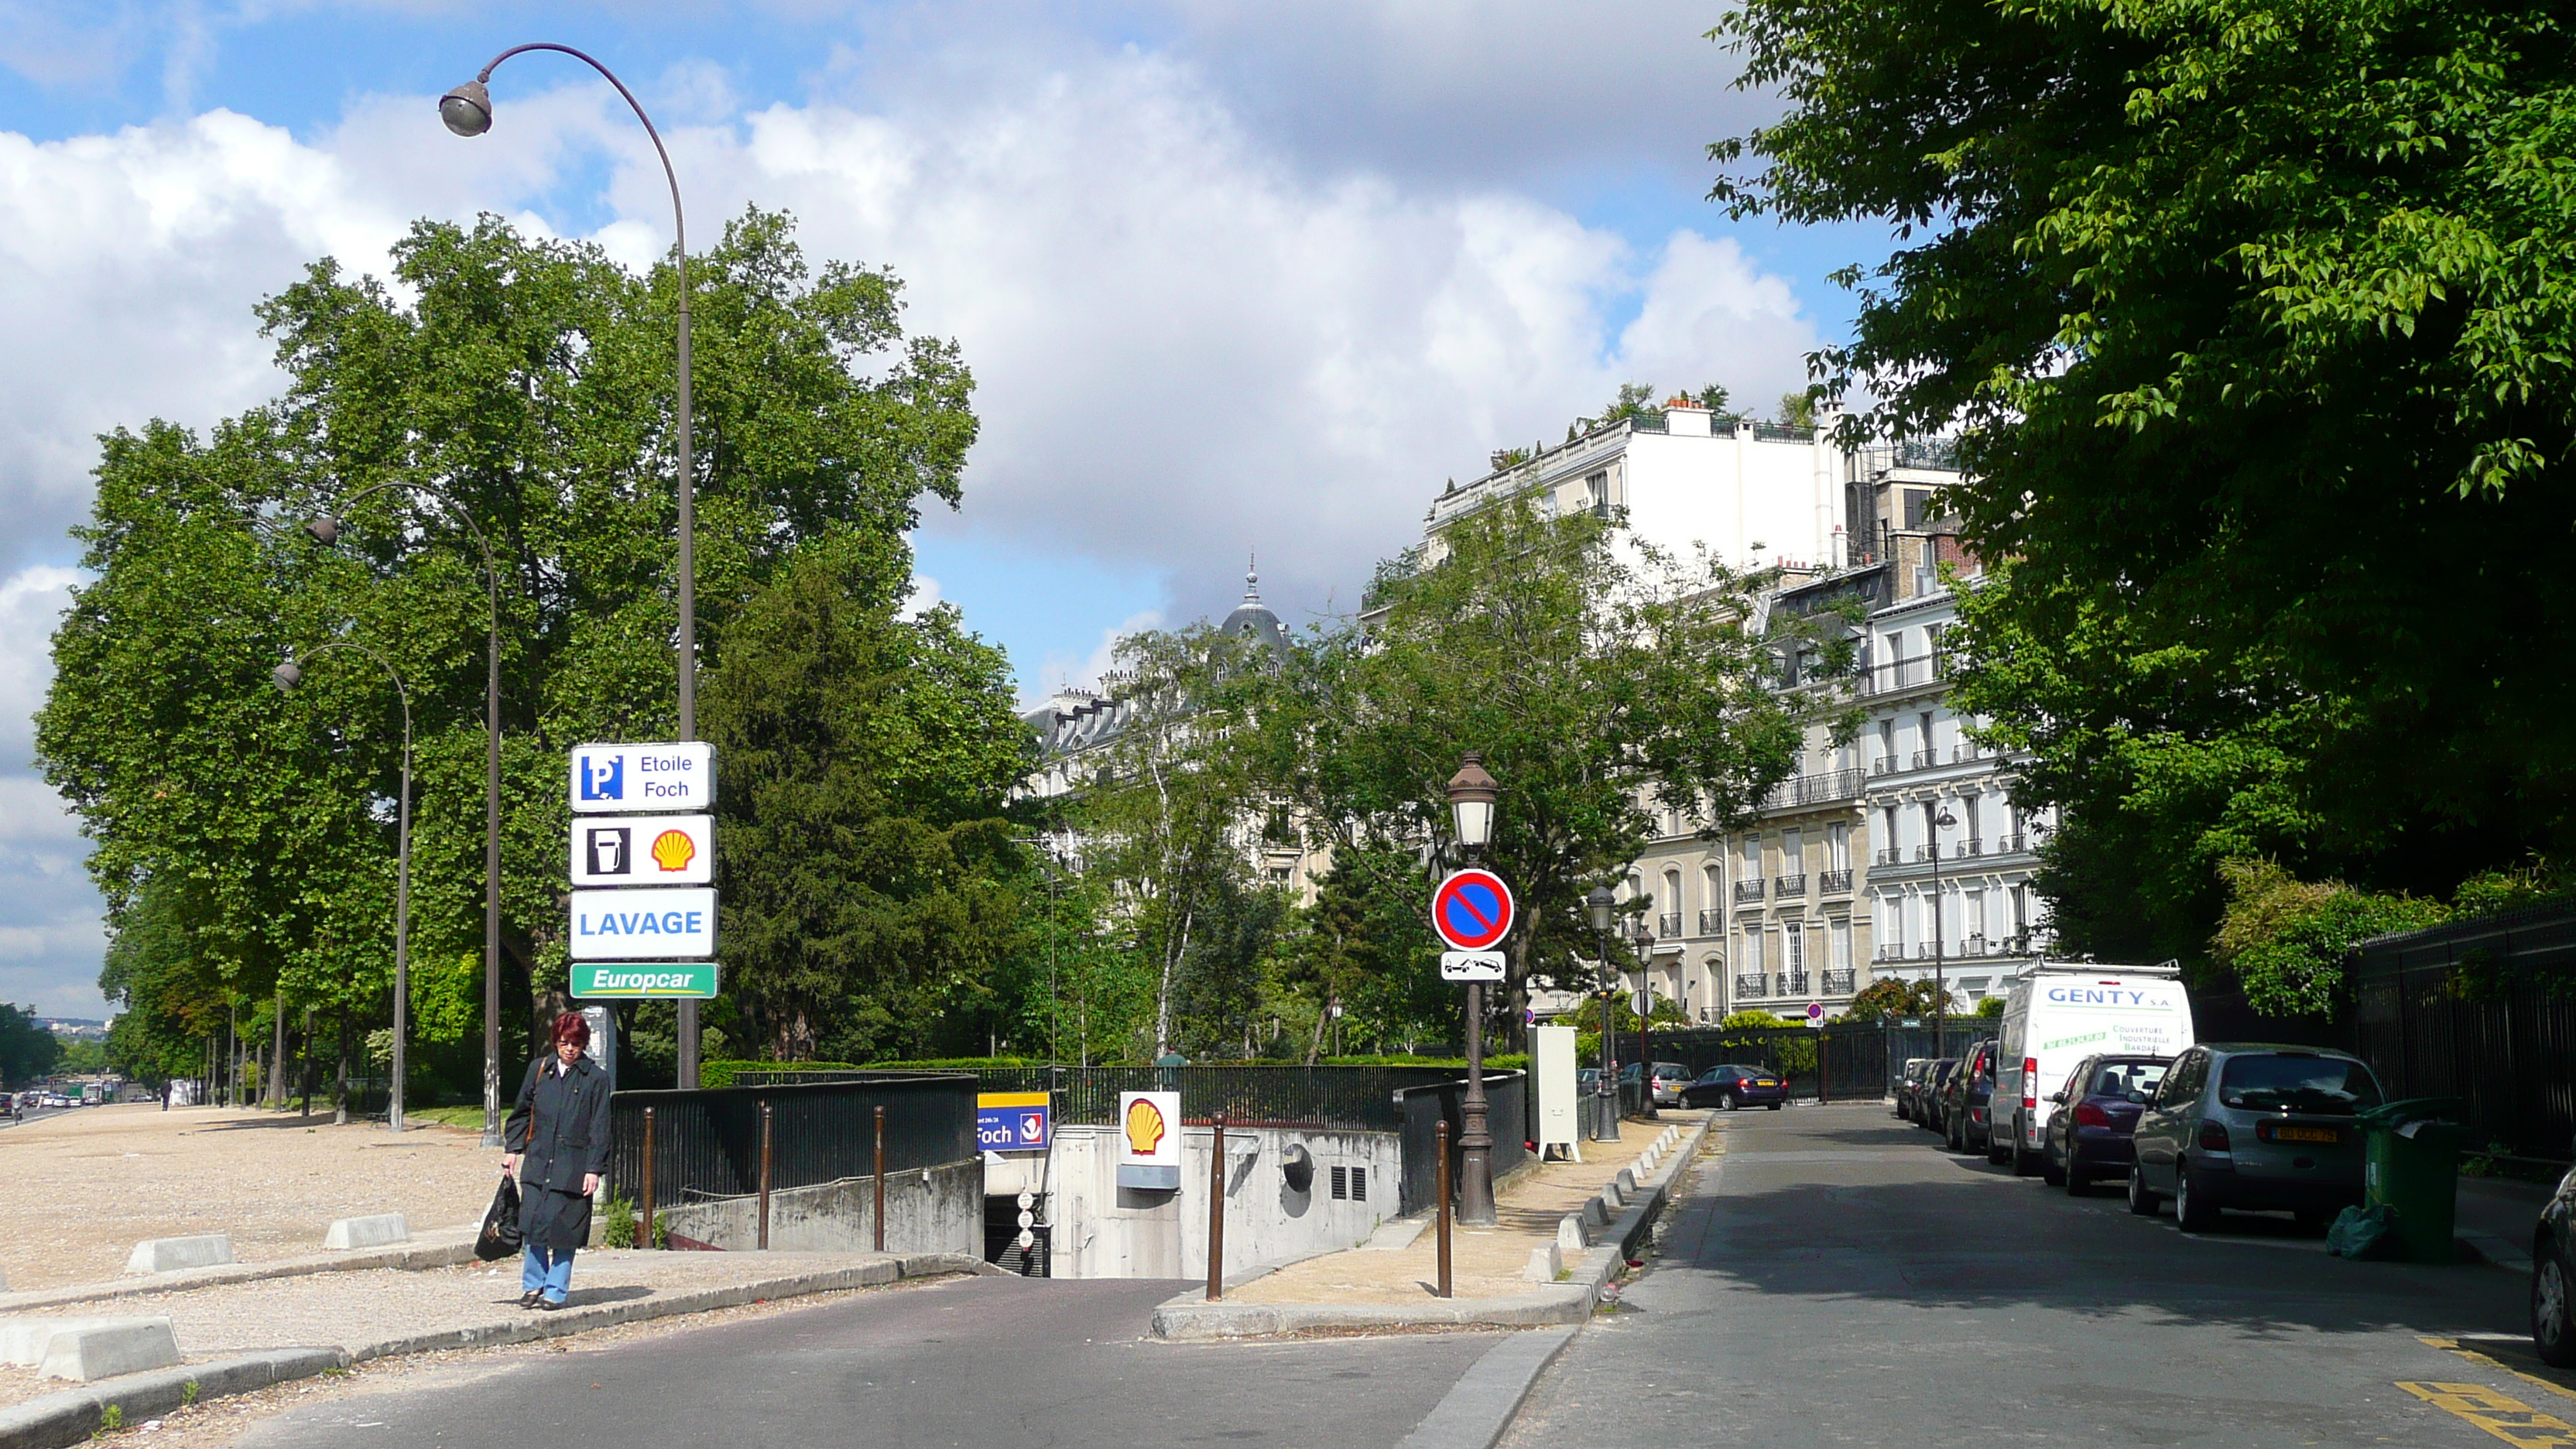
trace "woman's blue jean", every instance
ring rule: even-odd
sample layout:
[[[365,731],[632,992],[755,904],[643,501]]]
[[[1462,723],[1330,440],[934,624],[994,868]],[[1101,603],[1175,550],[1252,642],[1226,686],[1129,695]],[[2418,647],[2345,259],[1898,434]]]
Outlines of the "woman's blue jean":
[[[567,1297],[574,1250],[569,1248],[550,1250],[530,1243],[523,1252],[523,1292],[541,1292],[548,1302],[562,1304]]]

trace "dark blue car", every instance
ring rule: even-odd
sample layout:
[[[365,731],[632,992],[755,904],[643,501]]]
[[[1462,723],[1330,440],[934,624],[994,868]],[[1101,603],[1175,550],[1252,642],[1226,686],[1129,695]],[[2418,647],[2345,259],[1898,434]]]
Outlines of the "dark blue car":
[[[2070,1195],[2082,1196],[2096,1178],[2125,1176],[2135,1165],[2133,1135],[2144,1103],[2163,1078],[2173,1058],[2148,1055],[2104,1055],[2086,1059],[2073,1070],[2065,1087],[2049,1099],[2064,1109],[2050,1114],[2043,1154],[2043,1176],[2049,1184],[2063,1186]]]
[[[1777,1110],[1788,1100],[1789,1089],[1786,1077],[1769,1069],[1740,1065],[1726,1064],[1710,1068],[1682,1091],[1683,1106],[1692,1108],[1716,1106],[1731,1110],[1753,1106]]]

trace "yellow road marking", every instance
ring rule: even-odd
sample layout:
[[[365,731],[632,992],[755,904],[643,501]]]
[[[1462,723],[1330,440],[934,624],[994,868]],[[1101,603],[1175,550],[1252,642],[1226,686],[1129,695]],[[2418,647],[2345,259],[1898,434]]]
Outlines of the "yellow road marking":
[[[2491,1367],[2562,1396],[2576,1399],[2576,1389],[2526,1371],[2501,1358],[2481,1350],[2465,1347],[2452,1339],[2420,1335],[2419,1341],[2433,1348],[2453,1353],[2467,1360]]]
[[[2430,1404],[2509,1443],[2524,1446],[2576,1446],[2576,1425],[2539,1411],[2499,1391],[2470,1383],[2398,1381],[2395,1386]]]

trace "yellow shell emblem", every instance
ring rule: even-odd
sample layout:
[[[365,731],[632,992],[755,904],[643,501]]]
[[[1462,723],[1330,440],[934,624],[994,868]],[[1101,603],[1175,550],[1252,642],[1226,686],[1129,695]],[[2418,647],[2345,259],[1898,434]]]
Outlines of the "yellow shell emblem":
[[[1132,1102],[1125,1116],[1124,1129],[1130,1152],[1140,1156],[1152,1155],[1168,1131],[1163,1112],[1151,1099],[1140,1097]]]
[[[694,858],[696,845],[686,831],[670,828],[660,833],[651,844],[650,855],[662,871],[675,873],[686,869]]]

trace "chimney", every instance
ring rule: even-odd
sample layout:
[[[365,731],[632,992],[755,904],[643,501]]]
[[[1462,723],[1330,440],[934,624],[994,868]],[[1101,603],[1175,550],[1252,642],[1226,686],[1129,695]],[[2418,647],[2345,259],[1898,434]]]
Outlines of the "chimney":
[[[1668,435],[1706,437],[1711,435],[1711,415],[1708,410],[1686,396],[1675,395],[1664,403]]]

